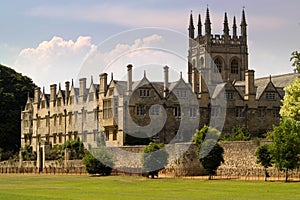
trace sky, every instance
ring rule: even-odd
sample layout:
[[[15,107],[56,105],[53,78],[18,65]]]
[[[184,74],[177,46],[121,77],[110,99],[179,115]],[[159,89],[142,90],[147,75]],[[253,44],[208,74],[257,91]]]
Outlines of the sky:
[[[187,68],[186,60],[187,52],[186,40],[189,17],[192,9],[196,25],[199,12],[204,23],[205,11],[208,5],[210,12],[213,34],[222,34],[224,12],[228,12],[229,24],[231,30],[233,17],[237,16],[237,23],[240,24],[242,9],[245,8],[248,31],[249,57],[249,68],[254,69],[257,77],[267,76],[294,72],[289,59],[292,51],[300,50],[300,16],[299,12],[300,2],[296,0],[289,0],[285,1],[273,0],[248,1],[244,0],[218,1],[184,0],[145,0],[141,1],[125,0],[54,0],[50,1],[34,0],[26,1],[6,0],[0,2],[0,23],[1,27],[0,36],[0,63],[10,67],[33,79],[35,83],[41,87],[49,87],[49,84],[75,80],[84,76],[93,76],[94,83],[101,72],[114,73],[114,78],[124,79],[128,62],[134,64],[134,78],[140,79],[145,70],[150,80],[158,80],[162,78],[164,64],[170,66],[172,79],[178,78],[181,71],[186,78]]]

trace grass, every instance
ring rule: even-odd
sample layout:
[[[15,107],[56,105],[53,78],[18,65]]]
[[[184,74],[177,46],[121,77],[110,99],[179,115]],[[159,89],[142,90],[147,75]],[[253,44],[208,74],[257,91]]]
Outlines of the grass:
[[[25,200],[44,199],[62,199],[66,200],[70,199],[74,200],[95,199],[148,199],[168,199],[173,200],[178,199],[182,200],[187,199],[248,199],[300,199],[300,183],[267,182],[257,181],[218,180],[209,181],[196,179],[178,178],[165,178],[152,180],[141,177],[120,176],[98,177],[92,177],[84,175],[13,175],[0,175],[0,200],[19,199]]]

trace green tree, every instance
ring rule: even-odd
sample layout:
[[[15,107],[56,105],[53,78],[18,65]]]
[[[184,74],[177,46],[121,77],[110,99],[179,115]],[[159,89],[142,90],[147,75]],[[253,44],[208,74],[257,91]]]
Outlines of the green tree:
[[[168,154],[164,148],[164,145],[151,142],[150,142],[148,146],[145,147],[143,153],[142,157],[143,171],[145,171],[145,174],[148,178],[150,175],[152,179],[153,178],[156,176],[158,177],[158,175],[159,171],[163,169],[167,164],[168,160]]]
[[[292,83],[284,89],[285,91],[285,95],[283,101],[283,105],[280,110],[280,115],[283,117],[288,117],[298,121],[300,121],[300,78],[296,78],[298,79],[295,79],[293,83]]]
[[[256,152],[257,162],[257,163],[262,165],[264,168],[265,180],[266,182],[269,175],[267,171],[267,168],[272,166],[272,160],[271,153],[269,147],[269,145],[263,145],[259,147]]]
[[[285,176],[285,181],[288,181],[288,171],[299,167],[300,161],[300,156],[299,158],[300,150],[300,122],[290,118],[285,118],[281,121],[279,126],[274,127],[273,131],[270,133],[270,137],[273,141],[270,147],[272,157],[274,160],[275,166],[280,170],[285,170],[286,175]]]
[[[69,140],[65,142],[62,148],[64,149],[68,149],[70,153],[70,157],[69,158],[70,160],[81,159],[84,157],[85,153],[84,144],[83,146],[82,140],[81,142],[79,138],[75,139],[77,140]]]
[[[300,52],[296,51],[292,52],[291,56],[290,61],[293,61],[292,66],[296,68],[295,69],[299,74],[300,72]]]
[[[199,156],[199,160],[203,167],[207,172],[209,175],[208,179],[211,180],[213,175],[215,175],[217,169],[224,161],[223,155],[224,151],[223,147],[220,146],[217,142],[220,135],[219,131],[213,128],[206,126],[204,126],[201,130],[197,130],[194,136],[193,141],[197,146],[198,148],[197,152]]]
[[[112,168],[114,165],[113,161],[113,157],[103,146],[102,148],[96,149],[91,150],[86,152],[85,155],[82,160],[88,173],[94,175],[99,174],[103,176],[107,176],[111,174],[112,170]]]
[[[21,108],[24,107],[27,100],[28,94],[33,97],[34,88],[35,86],[31,79],[21,74],[16,72],[12,69],[2,65],[0,65],[0,122],[0,148],[2,148],[4,152],[3,157],[7,158],[8,152],[15,152],[19,151],[20,147],[21,135],[21,117],[20,119]]]
[[[23,159],[23,161],[29,161],[36,160],[36,152],[33,152],[32,146],[28,145],[26,145],[20,149],[21,155]]]

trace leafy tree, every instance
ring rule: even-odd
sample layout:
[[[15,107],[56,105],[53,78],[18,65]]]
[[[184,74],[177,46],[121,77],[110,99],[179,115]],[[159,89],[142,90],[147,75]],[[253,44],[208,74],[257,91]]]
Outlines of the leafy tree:
[[[21,133],[21,118],[20,120],[21,107],[24,107],[27,99],[28,94],[33,97],[34,88],[35,86],[31,79],[21,74],[16,72],[12,69],[2,65],[0,65],[0,122],[0,148],[2,148],[4,152],[8,152],[12,151],[15,152],[19,151],[20,147],[21,136],[20,131]]]
[[[266,182],[269,175],[267,171],[267,168],[272,166],[272,160],[271,153],[269,147],[269,145],[263,145],[259,147],[256,152],[257,162],[257,163],[262,165],[264,168],[265,180]]]
[[[220,135],[219,131],[213,128],[206,126],[204,126],[201,130],[197,130],[194,136],[193,141],[197,146],[198,148],[197,152],[199,156],[199,160],[203,167],[208,173],[209,175],[208,179],[211,180],[213,175],[215,174],[217,169],[221,164],[225,162],[223,156],[224,150],[217,142]]]
[[[285,95],[283,101],[283,105],[280,110],[280,115],[283,117],[288,117],[298,121],[300,121],[300,108],[299,110],[300,104],[300,80],[298,77],[295,81],[285,88]]]
[[[293,61],[292,66],[296,68],[295,69],[299,74],[300,72],[300,52],[296,51],[292,52],[291,56],[290,61]]]
[[[37,157],[36,152],[33,152],[32,146],[28,145],[26,145],[20,149],[21,155],[24,161],[29,161],[36,160]]]
[[[151,142],[150,142],[148,146],[145,147],[143,153],[142,157],[143,171],[147,172],[143,175],[146,175],[147,177],[151,176],[151,178],[154,178],[156,175],[158,178],[158,174],[160,170],[164,168],[167,164],[168,160],[168,154],[164,148],[163,149],[164,145],[163,144],[159,144]]]
[[[96,149],[91,150],[86,152],[85,155],[82,160],[88,173],[94,175],[99,174],[103,176],[107,176],[111,174],[112,170],[113,165],[114,167],[113,159],[112,155],[103,147],[102,148]]]
[[[285,170],[286,176],[284,181],[288,181],[288,170],[292,170],[299,167],[300,161],[300,156],[299,158],[300,150],[300,122],[290,118],[284,118],[280,123],[280,125],[275,127],[274,128],[270,135],[270,137],[273,141],[271,145],[270,144],[272,158],[274,159],[275,165],[279,170]]]
[[[78,159],[82,159],[83,158],[85,153],[84,146],[82,142],[78,137],[76,140],[69,140],[65,142],[62,148],[65,149],[69,149],[70,155],[69,159],[72,160]]]

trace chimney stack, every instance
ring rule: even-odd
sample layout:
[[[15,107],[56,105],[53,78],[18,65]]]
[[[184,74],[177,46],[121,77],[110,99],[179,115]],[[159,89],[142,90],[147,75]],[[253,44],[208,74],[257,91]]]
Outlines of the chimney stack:
[[[245,95],[244,99],[247,100],[255,100],[256,93],[255,89],[254,80],[254,70],[246,70],[245,73]]]
[[[165,66],[164,69],[164,98],[166,98],[169,92],[168,86],[169,82],[169,70],[168,72],[169,67],[167,66]]]
[[[70,82],[68,81],[66,82],[65,83],[65,103],[67,106],[68,102],[70,93]]]
[[[57,85],[56,84],[52,84],[51,86],[50,84],[50,106],[54,106],[56,99],[56,93]]]
[[[127,83],[127,91],[129,95],[132,91],[132,67],[133,67],[130,63],[127,67],[128,78]]]
[[[41,91],[40,92],[40,87],[36,87],[34,90],[34,103],[39,103],[40,99]]]
[[[79,79],[79,100],[81,103],[84,102],[85,98],[86,82],[86,78],[83,78]]]
[[[106,95],[107,89],[107,73],[103,73],[101,74],[100,75],[100,88],[99,93],[104,95],[105,93]]]

